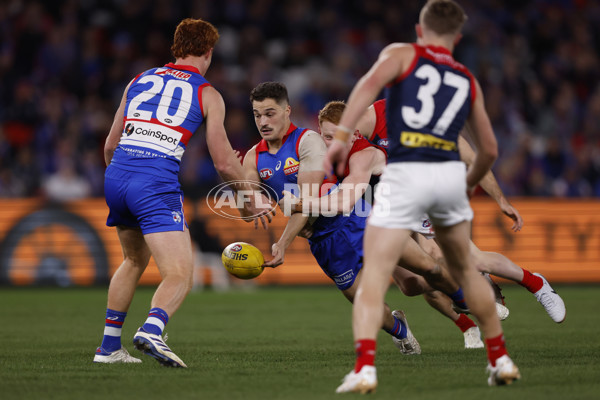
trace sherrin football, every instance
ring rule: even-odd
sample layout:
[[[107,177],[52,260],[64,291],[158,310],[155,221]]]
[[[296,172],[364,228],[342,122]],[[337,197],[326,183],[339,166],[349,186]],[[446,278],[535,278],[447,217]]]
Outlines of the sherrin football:
[[[231,274],[241,279],[251,279],[260,275],[263,271],[264,258],[262,252],[254,246],[245,242],[235,242],[228,245],[224,250],[222,254],[222,262],[226,270]]]

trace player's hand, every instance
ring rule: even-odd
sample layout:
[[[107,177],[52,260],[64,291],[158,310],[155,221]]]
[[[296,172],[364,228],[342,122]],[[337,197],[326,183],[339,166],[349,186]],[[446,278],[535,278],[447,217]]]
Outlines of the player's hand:
[[[276,214],[276,208],[266,196],[262,193],[257,196],[248,196],[248,201],[244,201],[243,208],[239,210],[243,220],[247,222],[254,222],[255,229],[258,229],[260,223],[264,229],[268,229],[268,225]]]
[[[236,157],[241,164],[243,163],[243,158],[245,158],[241,155],[240,151],[236,150],[232,150],[234,151],[235,158]]]
[[[270,261],[265,262],[263,266],[266,267],[275,268],[280,265],[283,264],[284,260],[285,249],[277,243],[272,244],[272,253],[273,259],[269,260]]]
[[[344,172],[348,146],[339,140],[333,140],[327,152],[323,165],[325,172],[326,176],[332,176],[334,171],[333,168],[334,164],[337,164],[337,174],[341,176]]]
[[[511,228],[515,233],[521,230],[523,225],[523,220],[521,216],[517,210],[504,198],[502,198],[499,203],[500,208],[503,213],[507,216],[513,220],[513,224]]]
[[[301,212],[297,209],[299,205],[301,208],[301,199],[296,196],[290,192],[284,190],[282,191],[283,197],[278,203],[280,208],[285,216],[290,217],[292,213]]]

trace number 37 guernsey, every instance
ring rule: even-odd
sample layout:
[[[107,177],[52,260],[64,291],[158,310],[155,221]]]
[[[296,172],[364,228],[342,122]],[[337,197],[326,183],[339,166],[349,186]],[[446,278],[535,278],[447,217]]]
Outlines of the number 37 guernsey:
[[[386,111],[389,143],[389,162],[416,161],[428,161],[433,162],[459,160],[457,145],[457,137],[470,113],[476,94],[474,78],[467,68],[454,60],[450,52],[442,47],[430,46],[424,47],[413,43],[416,54],[409,68],[387,87]]]
[[[121,138],[112,160],[115,165],[126,170],[155,174],[166,177],[172,174],[175,179],[178,175],[181,158],[192,135],[204,121],[201,95],[203,87],[210,85],[195,67],[168,64],[163,67],[148,70],[134,78],[127,93],[123,130]]]

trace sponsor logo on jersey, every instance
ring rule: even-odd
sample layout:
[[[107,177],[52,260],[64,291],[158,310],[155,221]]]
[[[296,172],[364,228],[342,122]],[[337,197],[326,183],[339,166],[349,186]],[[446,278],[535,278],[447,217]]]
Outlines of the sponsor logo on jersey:
[[[275,170],[278,171],[280,170],[281,166],[281,160],[279,160],[276,165]]]
[[[133,145],[146,147],[163,152],[177,152],[178,146],[183,135],[182,133],[168,127],[136,120],[135,123],[128,122],[125,127],[124,134],[121,141],[121,145]]]
[[[172,76],[178,79],[184,80],[188,80],[192,75],[189,73],[177,70],[168,69],[162,68],[158,68],[155,73],[157,75],[167,75]]]
[[[230,250],[233,252],[238,252],[242,250],[242,245],[238,244],[237,244],[233,246]]]
[[[284,167],[284,171],[285,175],[290,175],[298,172],[299,168],[299,162],[293,158],[289,157],[288,157],[285,162]]]
[[[384,148],[388,148],[389,142],[387,138],[383,138],[378,141],[377,144],[378,145]]]
[[[442,139],[434,135],[416,132],[411,132],[403,131],[400,137],[400,141],[403,146],[413,148],[432,148],[447,151],[457,151],[457,146],[455,142]]]
[[[268,168],[264,168],[260,170],[259,175],[261,179],[266,180],[267,180],[272,177],[274,173],[272,169]]]

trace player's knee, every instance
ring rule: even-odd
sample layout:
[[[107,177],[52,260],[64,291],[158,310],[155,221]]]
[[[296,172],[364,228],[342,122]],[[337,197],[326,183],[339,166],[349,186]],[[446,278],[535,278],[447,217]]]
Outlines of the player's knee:
[[[404,280],[399,286],[404,295],[411,297],[416,296],[423,294],[425,289],[420,280],[416,277],[411,277]]]
[[[427,271],[423,273],[423,277],[429,282],[434,281],[440,281],[444,279],[444,277],[442,269],[438,263],[434,267]]]

